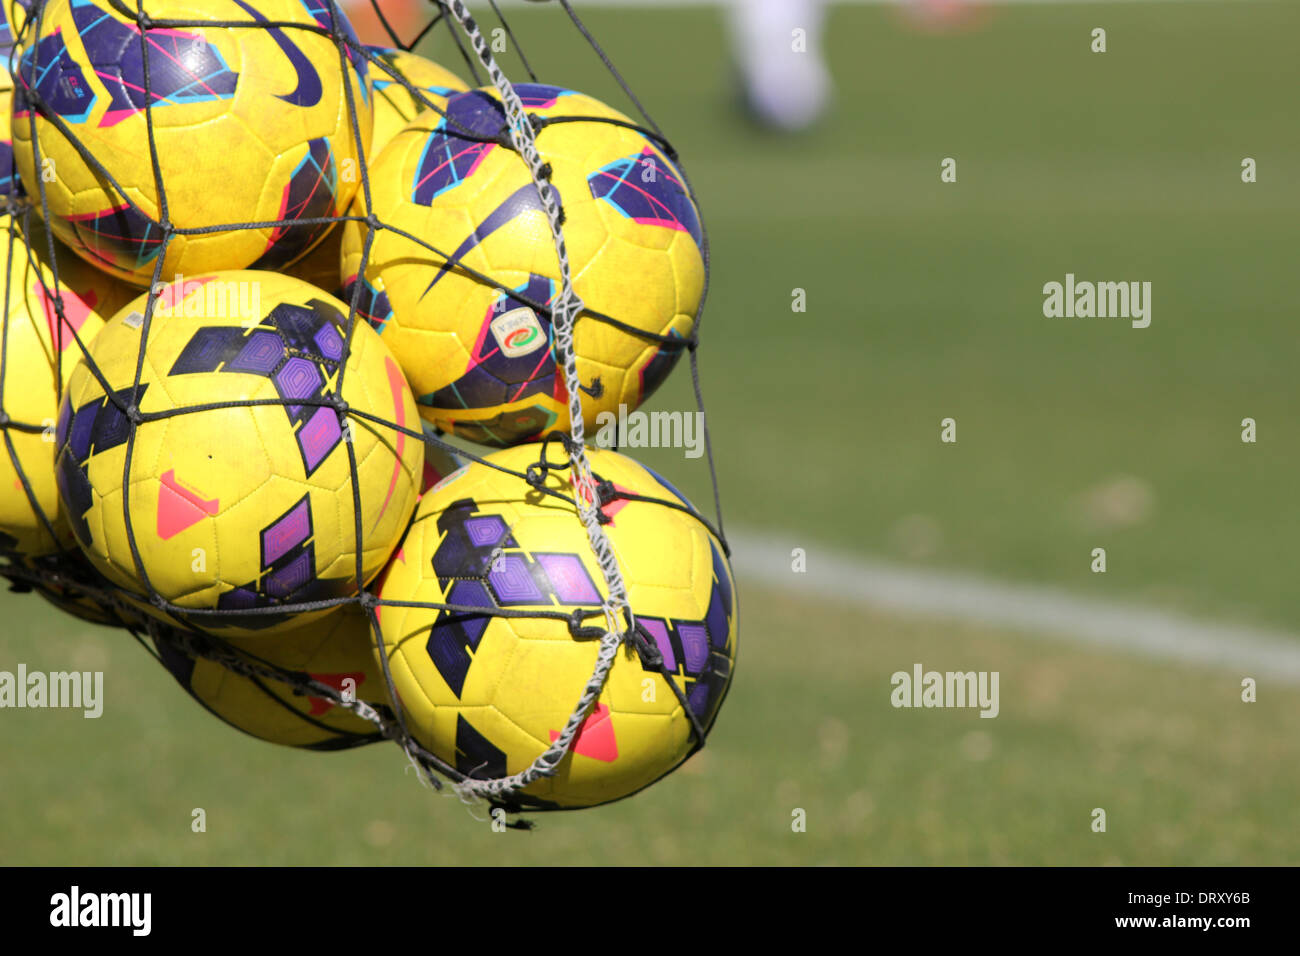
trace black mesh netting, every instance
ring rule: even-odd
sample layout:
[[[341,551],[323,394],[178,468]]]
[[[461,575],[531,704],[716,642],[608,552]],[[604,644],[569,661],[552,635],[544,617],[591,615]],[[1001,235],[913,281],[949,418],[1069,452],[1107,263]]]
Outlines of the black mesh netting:
[[[512,813],[536,805],[520,788],[552,772],[568,751],[601,689],[617,650],[632,647],[645,669],[662,674],[693,725],[693,751],[702,746],[707,732],[649,632],[628,605],[620,565],[603,530],[606,505],[623,497],[692,513],[726,546],[707,426],[703,438],[713,486],[715,523],[677,501],[626,493],[589,469],[573,343],[574,323],[602,322],[688,356],[697,407],[704,413],[696,350],[708,284],[709,246],[701,225],[704,286],[690,336],[657,335],[585,307],[574,292],[564,234],[564,210],[535,137],[547,125],[580,119],[627,125],[655,143],[676,164],[676,152],[567,1],[550,3],[556,16],[563,12],[641,118],[638,123],[577,117],[529,115],[493,57],[488,35],[504,30],[531,83],[540,82],[514,29],[492,0],[493,28],[481,27],[458,0],[430,2],[428,21],[414,37],[400,38],[385,16],[384,4],[370,0],[394,47],[411,51],[439,28],[453,40],[475,85],[495,87],[502,101],[504,125],[490,136],[447,117],[460,138],[510,148],[528,168],[549,222],[562,280],[549,303],[467,267],[453,252],[437,249],[420,236],[393,229],[444,263],[551,321],[568,395],[572,431],[535,444],[536,462],[522,472],[504,468],[432,432],[388,421],[343,402],[343,381],[358,316],[365,322],[362,282],[354,282],[344,329],[344,351],[334,386],[313,397],[214,402],[144,413],[137,402],[168,247],[181,237],[243,229],[306,230],[338,229],[348,220],[367,224],[359,272],[363,275],[377,234],[390,226],[376,218],[339,215],[180,228],[169,220],[167,192],[155,139],[151,35],[201,28],[308,30],[333,39],[344,75],[357,62],[400,85],[427,108],[445,112],[374,47],[364,46],[341,23],[334,0],[316,0],[315,25],[254,19],[222,21],[151,18],[145,1],[103,0],[104,4],[137,25],[149,156],[160,209],[153,238],[159,248],[142,325],[133,387],[114,389],[90,357],[60,275],[44,177],[34,195],[23,190],[13,169],[6,202],[8,262],[25,257],[29,270],[8,270],[6,303],[27,291],[10,287],[16,275],[36,278],[54,336],[55,383],[65,381],[63,363],[84,359],[106,395],[105,408],[121,420],[126,445],[122,502],[129,547],[142,590],[127,592],[104,580],[67,540],[42,557],[26,556],[18,541],[0,531],[1,572],[17,591],[36,590],[75,615],[125,628],[166,665],[206,659],[263,687],[288,686],[293,693],[326,700],[374,725],[369,734],[318,725],[330,735],[322,750],[386,740],[396,740],[433,788],[449,779],[465,799],[481,798]],[[235,405],[291,404],[331,409],[345,432],[349,423],[392,430],[447,454],[493,467],[573,507],[605,576],[605,605],[568,611],[514,610],[450,604],[422,605],[446,613],[549,617],[564,623],[573,639],[600,643],[597,665],[587,686],[573,688],[574,711],[564,730],[528,770],[508,777],[488,776],[483,768],[457,768],[421,746],[409,731],[400,705],[368,702],[301,672],[274,665],[220,636],[224,618],[244,621],[349,605],[368,615],[375,646],[382,651],[376,579],[364,572],[362,510],[355,448],[347,441],[356,542],[355,593],[317,600],[201,610],[171,604],[152,586],[132,524],[130,475],[137,429],[144,424]],[[116,196],[126,216],[148,217],[48,101],[67,92],[41,84],[41,47],[34,44],[35,70],[17,59],[33,37],[41,37],[45,3],[34,0],[26,7],[16,6],[8,70],[26,110],[13,121],[27,124],[36,170],[43,169],[35,117],[54,125]],[[23,435],[51,439],[53,421],[21,421],[0,404],[0,431],[18,476],[13,495],[23,494],[51,541],[59,539],[30,470],[33,455],[19,453]],[[351,83],[344,84],[366,209],[373,209],[369,168]],[[0,402],[11,403],[10,323],[6,320],[0,346]],[[577,493],[569,497],[546,484],[547,473],[567,470]],[[397,700],[386,654],[378,653],[391,702]],[[49,276],[36,261],[36,248],[48,265]],[[139,610],[145,604],[172,622]],[[302,721],[317,723],[313,715],[297,712]]]

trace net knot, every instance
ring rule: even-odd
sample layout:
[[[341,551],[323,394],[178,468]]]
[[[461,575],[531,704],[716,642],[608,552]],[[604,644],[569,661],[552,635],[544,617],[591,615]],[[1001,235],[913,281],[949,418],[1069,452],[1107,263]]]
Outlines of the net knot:
[[[557,301],[557,305],[558,309],[552,311],[558,311],[562,314],[571,315],[576,318],[579,312],[583,310],[585,306],[584,301],[577,295],[576,291],[566,293],[562,293]]]
[[[624,641],[633,647],[645,669],[657,671],[662,669],[664,659],[658,645],[638,621],[634,627],[629,629],[624,635]]]
[[[599,639],[603,637],[605,632],[602,628],[585,626],[583,612],[579,609],[575,609],[570,615],[568,621],[568,627],[571,635],[576,639]]]
[[[622,495],[611,480],[601,479],[596,482],[597,515],[598,521],[602,524],[609,524],[613,522],[613,518],[604,510],[605,506],[619,499]]]
[[[557,432],[548,437],[546,441],[555,440],[559,442],[564,450],[566,457],[571,461],[574,456],[578,453],[581,447],[569,434],[562,432]],[[545,453],[545,442],[543,445],[543,456]]]
[[[517,151],[508,126],[503,125],[496,134],[495,139],[495,145],[513,152]]]
[[[544,486],[546,476],[549,470],[548,466],[543,463],[534,463],[527,466],[524,477],[527,483],[534,488],[541,490]]]

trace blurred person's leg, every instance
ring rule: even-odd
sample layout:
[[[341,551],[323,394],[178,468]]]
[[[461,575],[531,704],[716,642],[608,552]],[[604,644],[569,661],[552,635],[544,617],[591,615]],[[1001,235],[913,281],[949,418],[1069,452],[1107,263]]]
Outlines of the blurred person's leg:
[[[823,57],[822,41],[825,18],[824,0],[727,0],[731,40],[740,76],[745,104],[753,116],[764,125],[787,131],[801,130],[815,122],[824,112],[831,96],[831,79]],[[403,41],[411,39],[433,15],[434,7],[423,0],[379,0],[384,17]],[[375,13],[370,0],[339,0],[362,42],[390,47],[393,43]]]
[[[831,93],[831,79],[822,54],[822,38],[825,15],[823,0],[730,0],[729,16],[736,61],[740,69],[746,103],[759,122],[783,130],[797,130],[811,125],[825,112]]]
[[[378,0],[384,18],[402,43],[409,43],[437,13],[436,8],[425,0]],[[366,44],[387,47],[394,47],[394,42],[375,11],[371,0],[337,0],[361,41]]]

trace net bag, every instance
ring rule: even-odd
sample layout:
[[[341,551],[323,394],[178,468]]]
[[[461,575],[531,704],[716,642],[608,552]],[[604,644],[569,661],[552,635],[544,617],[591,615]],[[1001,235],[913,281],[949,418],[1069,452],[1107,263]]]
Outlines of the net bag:
[[[738,616],[697,363],[709,261],[708,238],[676,152],[566,0],[549,4],[592,49],[640,119],[633,120],[591,96],[540,82],[497,3],[489,30],[458,0],[430,3],[425,27],[404,42],[375,3],[392,47],[363,45],[333,0],[37,0],[11,7],[12,156],[5,195],[9,274],[0,366],[0,426],[16,490],[0,521],[1,573],[78,616],[127,629],[196,697],[230,724],[268,740],[325,750],[395,740],[428,785],[509,813],[588,806],[627,796],[669,772],[702,746],[729,687],[736,654]],[[714,521],[703,516],[668,480],[592,436],[644,400],[686,355],[713,486]],[[231,155],[194,146],[222,124],[251,130],[273,158],[250,186]],[[455,42],[467,80],[410,53],[436,29]],[[494,55],[505,35],[528,79],[512,84]]]

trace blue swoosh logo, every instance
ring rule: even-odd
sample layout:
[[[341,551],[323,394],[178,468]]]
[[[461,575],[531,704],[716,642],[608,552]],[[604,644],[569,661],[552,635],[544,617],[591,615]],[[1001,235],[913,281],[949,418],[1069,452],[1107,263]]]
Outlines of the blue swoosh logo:
[[[421,299],[452,269],[471,251],[486,240],[492,234],[527,212],[543,210],[535,185],[530,182],[517,190],[488,215],[447,259],[421,295]],[[552,186],[556,200],[560,201],[559,189]]]
[[[267,30],[289,60],[296,72],[298,81],[296,89],[287,94],[276,94],[277,97],[293,105],[311,107],[319,103],[322,95],[322,87],[319,75],[307,56],[285,36],[281,28],[268,26]],[[241,0],[233,0],[256,20],[265,24],[270,22],[256,10]]]

